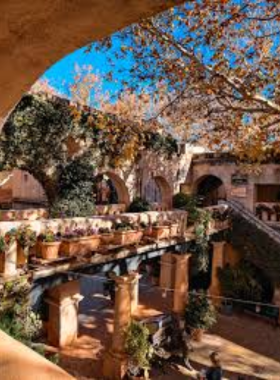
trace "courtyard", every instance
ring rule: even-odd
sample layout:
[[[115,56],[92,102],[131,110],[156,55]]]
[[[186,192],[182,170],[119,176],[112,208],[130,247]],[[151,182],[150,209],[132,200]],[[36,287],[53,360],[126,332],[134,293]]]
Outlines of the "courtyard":
[[[149,380],[178,380],[183,379],[218,380],[280,379],[280,63],[280,0],[167,0],[47,1],[11,0],[0,5],[2,18],[0,29],[0,380]]]
[[[279,347],[280,329],[274,326],[271,322],[244,314],[235,314],[230,316],[220,315],[216,326],[210,332],[205,334],[201,342],[194,343],[194,351],[191,355],[191,361],[194,368],[198,371],[209,366],[209,354],[213,351],[220,351],[226,379],[237,379],[238,375],[247,380],[252,379],[278,379],[280,371],[280,351]],[[103,283],[97,279],[83,278],[82,284],[84,299],[80,306],[79,317],[79,336],[72,346],[61,351],[61,366],[80,380],[93,379],[102,379],[102,359],[112,337],[113,327],[113,314],[112,303],[108,298],[103,296]],[[140,302],[135,317],[139,319],[157,315],[170,310],[172,302],[170,295],[163,297],[163,293],[157,286],[153,286],[150,281],[145,281],[140,289]],[[188,370],[176,359],[173,363],[167,361],[163,370],[158,369],[151,373],[151,378],[163,380],[196,378],[195,373]]]

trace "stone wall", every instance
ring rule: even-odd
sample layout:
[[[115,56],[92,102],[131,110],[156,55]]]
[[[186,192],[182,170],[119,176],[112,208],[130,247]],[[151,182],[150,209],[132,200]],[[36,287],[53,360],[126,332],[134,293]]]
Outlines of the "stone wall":
[[[188,185],[193,193],[196,193],[197,185],[202,178],[209,176],[214,176],[219,178],[222,182],[225,188],[227,199],[231,199],[236,200],[245,205],[249,210],[254,211],[256,199],[256,185],[260,184],[267,185],[275,184],[276,185],[280,183],[280,165],[274,164],[266,164],[260,165],[260,172],[257,174],[252,173],[247,175],[247,183],[243,184],[234,184],[232,180],[232,176],[242,176],[242,168],[233,161],[227,160],[222,155],[216,159],[214,158],[194,157],[192,164],[185,181],[186,185]]]

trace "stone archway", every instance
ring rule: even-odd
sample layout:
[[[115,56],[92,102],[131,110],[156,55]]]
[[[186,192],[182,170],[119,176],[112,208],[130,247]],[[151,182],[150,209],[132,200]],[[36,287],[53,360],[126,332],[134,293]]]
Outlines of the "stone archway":
[[[145,187],[144,194],[144,198],[148,200],[149,202],[153,203],[157,203],[161,204],[162,208],[166,210],[168,210],[172,208],[172,198],[173,192],[171,187],[166,179],[162,176],[155,176],[151,178],[150,178]]]
[[[208,206],[212,206],[218,204],[218,201],[223,199],[224,201],[226,198],[226,191],[225,186],[223,182],[220,178],[216,176],[211,174],[212,175],[206,175],[199,178],[196,182],[194,188],[194,194],[200,198],[200,201],[204,207]]]
[[[106,204],[106,197],[107,199],[107,204],[112,203],[123,204],[128,206],[130,202],[129,192],[124,181],[121,177],[116,174],[112,172],[106,172],[99,174],[96,178],[100,179],[104,182],[106,186],[102,188],[102,187],[98,190],[104,193],[104,201]],[[103,202],[99,202],[100,205]],[[98,205],[98,199],[97,202]],[[101,196],[102,198],[102,193]]]

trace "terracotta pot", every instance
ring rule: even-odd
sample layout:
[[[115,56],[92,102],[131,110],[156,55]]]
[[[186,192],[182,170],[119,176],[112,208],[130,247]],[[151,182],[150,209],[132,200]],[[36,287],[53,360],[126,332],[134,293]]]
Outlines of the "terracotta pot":
[[[276,222],[277,220],[277,215],[274,213],[272,213],[270,217],[270,219],[272,222]]]
[[[153,226],[152,233],[152,235],[151,235],[154,239],[159,240],[164,239],[168,239],[170,236],[170,226]]]
[[[91,236],[72,239],[63,239],[61,244],[60,247],[60,252],[65,255],[67,256],[82,255],[89,253],[90,253],[98,248],[100,244],[101,238],[100,240],[100,235],[93,235]]]
[[[54,260],[58,258],[59,254],[59,250],[61,242],[41,242],[41,254],[43,259],[48,260]]]
[[[191,332],[191,337],[194,341],[201,342],[202,340],[203,335],[204,333],[203,329],[198,329],[198,328],[196,329],[192,329]]]
[[[149,236],[148,237],[152,236],[152,226],[150,226],[146,227],[143,231],[143,235],[145,236]]]
[[[101,240],[101,244],[104,245],[109,245],[113,243],[114,238],[114,234],[113,232],[111,233],[105,233],[100,235]]]
[[[24,249],[18,244],[17,245],[17,266],[23,266],[27,264],[28,256],[29,255],[25,255]]]
[[[270,220],[269,219],[269,213],[266,211],[262,210],[261,215],[261,220],[266,221]]]
[[[4,273],[5,267],[5,252],[0,252],[0,273]]]
[[[37,240],[37,241],[35,245],[36,257],[42,257],[42,240],[38,239]]]
[[[114,234],[114,239],[113,241],[115,245],[128,245],[135,244],[139,242],[143,236],[143,231],[138,231],[131,230],[127,231],[115,231]]]
[[[172,223],[170,226],[170,237],[176,237],[178,236],[179,224],[177,223]]]

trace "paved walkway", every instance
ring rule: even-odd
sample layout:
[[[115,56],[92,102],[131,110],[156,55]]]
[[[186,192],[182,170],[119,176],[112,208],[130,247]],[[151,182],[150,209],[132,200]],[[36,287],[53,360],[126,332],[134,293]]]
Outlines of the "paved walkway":
[[[206,367],[210,364],[208,358],[210,353],[214,350],[219,350],[224,368],[227,369],[226,378],[237,380],[237,374],[246,375],[246,379],[259,379],[280,380],[280,329],[275,327],[264,321],[256,320],[252,317],[243,315],[241,316],[220,316],[219,322],[211,334],[205,334],[202,343],[195,343],[195,350],[191,357],[195,368]],[[110,342],[113,329],[113,311],[109,300],[102,297],[100,285],[94,284],[87,279],[83,285],[83,291],[85,298],[81,305],[80,316],[80,332],[79,337],[74,345],[62,351],[61,360],[62,367],[80,380],[102,379],[102,358]],[[138,317],[146,317],[170,309],[172,301],[170,296],[163,298],[161,291],[155,288],[146,288],[141,289]],[[166,374],[155,373],[151,379],[164,380],[177,380],[195,378],[182,367],[173,367],[168,369]]]

